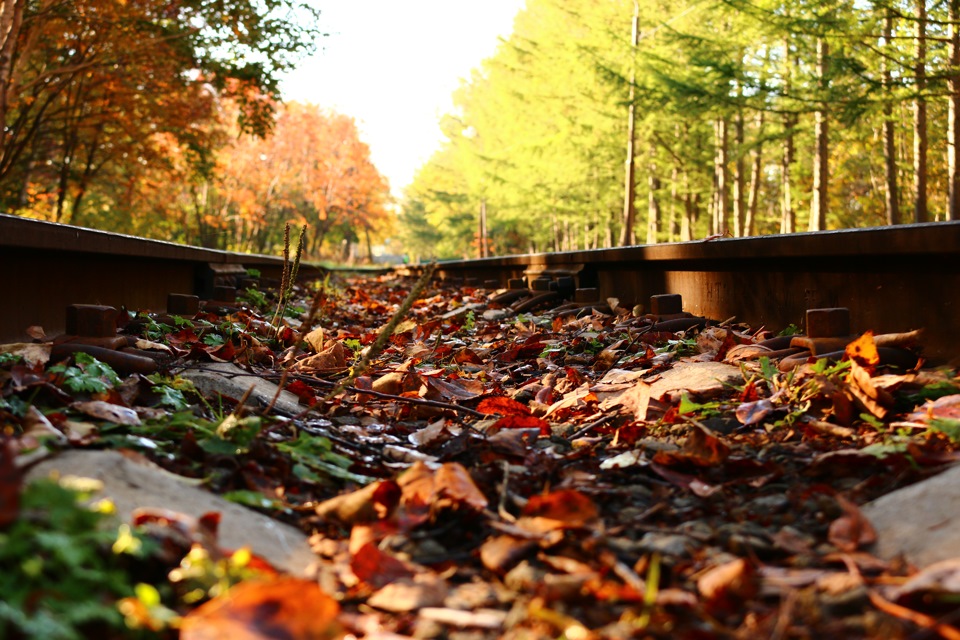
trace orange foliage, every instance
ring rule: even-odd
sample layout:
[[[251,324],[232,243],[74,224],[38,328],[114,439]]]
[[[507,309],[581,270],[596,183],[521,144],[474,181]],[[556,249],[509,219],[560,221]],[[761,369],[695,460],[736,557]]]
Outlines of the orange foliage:
[[[315,256],[321,254],[323,241],[334,230],[352,241],[382,229],[388,221],[386,206],[388,195],[387,183],[370,161],[369,147],[361,141],[353,119],[309,104],[289,103],[280,108],[272,134],[266,138],[244,135],[222,151],[219,163],[220,187],[234,222],[236,248],[265,252],[279,241],[285,223],[308,224],[313,228],[308,253]]]

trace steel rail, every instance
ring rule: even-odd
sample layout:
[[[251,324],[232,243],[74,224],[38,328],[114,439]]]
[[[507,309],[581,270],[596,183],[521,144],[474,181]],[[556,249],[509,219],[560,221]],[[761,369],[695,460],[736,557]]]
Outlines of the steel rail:
[[[215,287],[236,284],[249,267],[259,270],[264,278],[280,280],[283,268],[282,257],[251,254],[242,254],[177,244],[0,214],[0,342],[27,340],[26,328],[41,325],[49,336],[64,331],[66,306],[73,304],[96,304],[136,310],[166,311],[168,293],[196,295],[204,299],[213,298]],[[316,265],[302,264],[300,271],[303,276],[320,275],[324,270]]]
[[[450,279],[496,280],[503,287],[511,278],[574,277],[577,288],[593,288],[599,301],[615,296],[625,308],[648,303],[651,295],[681,294],[685,311],[722,320],[733,317],[750,324],[780,330],[791,324],[803,328],[806,309],[848,307],[853,331],[896,332],[924,328],[924,354],[931,363],[960,363],[960,221],[896,226],[626,247],[612,249],[534,254],[440,263],[438,276]]]
[[[931,362],[960,364],[960,221],[914,225],[625,247],[612,249],[520,255],[440,263],[437,274],[443,280],[505,286],[519,278],[542,287],[546,281],[563,278],[583,295],[601,300],[615,296],[625,308],[648,303],[651,295],[681,294],[685,311],[721,320],[731,318],[777,330],[792,324],[802,327],[808,308],[849,307],[853,331],[894,332],[925,328],[924,353]],[[283,261],[279,257],[234,253],[172,244],[0,214],[0,341],[25,339],[27,326],[42,325],[49,334],[63,330],[66,305],[82,303],[164,311],[167,293],[189,293],[211,298],[214,285],[242,277],[246,268],[258,268],[265,278],[279,279]],[[303,274],[320,275],[322,268],[304,264]],[[422,266],[397,267],[398,273],[417,273]]]

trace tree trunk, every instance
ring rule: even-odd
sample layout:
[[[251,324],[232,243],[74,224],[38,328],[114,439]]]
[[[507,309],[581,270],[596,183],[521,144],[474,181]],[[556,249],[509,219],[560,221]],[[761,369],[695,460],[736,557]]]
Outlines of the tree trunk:
[[[926,222],[928,218],[927,197],[927,112],[925,96],[926,80],[926,0],[918,0],[916,16],[916,63],[915,70],[917,95],[914,105],[914,190],[915,194],[914,211],[915,222]]]
[[[736,159],[734,166],[735,173],[733,183],[733,237],[743,237],[745,227],[745,163],[744,158],[745,130],[743,110],[739,108],[735,120],[735,131]],[[738,86],[738,95],[742,95],[742,87]]]
[[[796,124],[795,115],[785,111],[783,118],[784,136],[783,153],[781,159],[781,216],[780,233],[795,233],[795,214],[792,204],[792,192],[791,167],[794,157],[794,128]],[[790,40],[788,35],[784,42],[784,69],[783,74],[784,96],[789,97],[791,92],[792,74],[792,58],[790,50]]]
[[[674,163],[671,175],[669,225],[668,238],[670,242],[675,242],[678,238],[680,230],[676,207],[678,200],[678,187],[680,168]]]
[[[822,101],[815,114],[815,146],[813,172],[813,187],[809,225],[809,231],[819,231],[826,229],[826,215],[828,203],[829,159],[829,152],[827,108],[825,98],[821,97]],[[817,70],[821,91],[826,88],[827,81],[826,77],[829,48],[828,44],[824,38],[820,37],[817,42]]]
[[[660,205],[658,192],[661,187],[661,182],[657,171],[657,167],[655,157],[655,148],[652,144],[649,151],[650,157],[648,183],[648,207],[646,244],[656,244],[658,240],[657,236],[660,226],[661,209]]]
[[[10,106],[9,101],[12,91],[14,56],[22,22],[26,0],[2,0],[0,7],[0,155],[6,147],[5,140],[5,127]]]
[[[897,179],[897,162],[892,99],[892,75],[889,62],[884,59],[882,79],[884,91],[883,126],[884,150],[886,173],[886,204],[887,224],[895,225],[900,223],[899,202],[899,195]],[[884,22],[883,34],[885,50],[890,53],[893,27],[893,16],[892,11],[888,9]]]
[[[688,241],[692,240],[693,217],[692,196],[689,185],[689,178],[687,172],[683,171],[682,176],[684,195],[684,209],[682,213],[680,232],[680,241]]]
[[[755,223],[758,206],[763,156],[763,138],[765,119],[765,112],[760,110],[757,114],[757,136],[758,140],[753,151],[750,183],[749,188],[749,196],[743,230],[745,236],[753,236],[755,231]]]
[[[728,172],[727,165],[729,157],[727,123],[725,118],[721,117],[716,120],[716,142],[717,146],[715,168],[715,213],[712,234],[719,234],[725,233],[727,224],[728,212]]]
[[[629,85],[628,108],[628,133],[625,175],[624,204],[624,223],[620,239],[620,245],[625,246],[634,243],[635,205],[635,128],[636,124],[635,101],[635,68],[631,66]],[[639,41],[639,1],[635,0],[632,22],[632,44],[635,50]]]
[[[948,107],[948,208],[947,217],[951,220],[960,220],[960,121],[960,53],[960,0],[949,0],[949,55],[950,69],[948,79],[949,96]]]

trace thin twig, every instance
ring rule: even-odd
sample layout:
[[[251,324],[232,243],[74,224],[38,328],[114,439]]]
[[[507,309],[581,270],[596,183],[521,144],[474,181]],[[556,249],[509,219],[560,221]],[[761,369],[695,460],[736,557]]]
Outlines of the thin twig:
[[[568,441],[572,441],[584,436],[587,433],[593,429],[606,423],[612,420],[615,417],[612,415],[608,415],[602,417],[595,421],[588,424],[572,434],[568,437]]]
[[[382,351],[395,330],[432,278],[437,266],[437,263],[431,263],[424,271],[420,278],[414,285],[405,299],[386,325],[382,328],[375,341],[365,352],[361,359],[351,370],[346,382],[342,383],[336,387],[325,397],[325,401],[329,401],[341,393],[357,378],[365,373],[371,363]]]
[[[277,385],[277,390],[270,402],[261,414],[266,415],[270,413],[278,400],[286,385],[286,381],[288,376],[288,371],[283,370],[279,381]]]
[[[304,374],[290,374],[293,378],[308,381],[329,387],[334,387],[335,395],[345,392],[370,395],[376,398],[418,405],[447,409],[481,418],[487,418],[491,416],[460,405],[444,402],[425,399],[393,395],[343,384],[339,384]]]

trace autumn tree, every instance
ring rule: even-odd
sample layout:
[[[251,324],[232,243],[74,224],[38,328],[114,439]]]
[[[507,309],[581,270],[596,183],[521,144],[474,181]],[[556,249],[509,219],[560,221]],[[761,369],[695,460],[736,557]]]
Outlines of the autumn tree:
[[[23,0],[3,3],[0,14],[0,115],[4,120],[0,142],[0,196],[9,211],[32,210],[34,216],[83,222],[83,204],[99,190],[94,198],[103,203],[105,191],[112,191],[117,177],[137,173],[136,165],[165,164],[163,154],[175,148],[190,159],[196,171],[206,171],[216,143],[203,135],[218,116],[217,101],[235,100],[241,128],[263,134],[271,125],[274,101],[264,98],[277,91],[278,75],[312,47],[317,33],[317,10],[304,0],[265,0],[255,3],[228,1],[190,0],[174,3],[157,0],[106,2],[102,0]]]
[[[353,119],[309,104],[290,103],[280,106],[270,136],[243,135],[219,153],[215,188],[223,202],[221,217],[232,234],[231,248],[247,251],[266,252],[279,246],[286,222],[310,225],[308,252],[313,256],[334,255],[330,241],[362,242],[369,249],[371,242],[388,228],[391,219],[387,210],[389,195],[387,182],[371,163],[369,148],[361,140]]]

